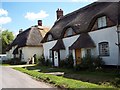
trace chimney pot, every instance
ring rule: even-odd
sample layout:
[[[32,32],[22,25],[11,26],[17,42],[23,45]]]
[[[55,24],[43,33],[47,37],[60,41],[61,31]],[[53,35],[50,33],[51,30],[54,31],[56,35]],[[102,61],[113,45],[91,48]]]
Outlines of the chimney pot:
[[[56,10],[57,15],[57,19],[61,18],[63,15],[63,10],[58,8],[57,12]]]
[[[42,20],[38,20],[38,26],[42,26]]]
[[[20,29],[19,32],[19,34],[23,32],[23,29]]]

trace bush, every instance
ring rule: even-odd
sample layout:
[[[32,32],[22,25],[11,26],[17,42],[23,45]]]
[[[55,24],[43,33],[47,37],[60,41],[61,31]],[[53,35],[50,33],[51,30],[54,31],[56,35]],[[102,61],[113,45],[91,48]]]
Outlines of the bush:
[[[17,65],[22,65],[27,63],[28,62],[22,61],[18,58],[13,58],[9,60],[4,60],[3,59],[2,64],[4,64]]]
[[[45,66],[52,66],[52,62],[48,59],[46,60],[45,61]]]
[[[94,61],[95,67],[101,67],[106,64],[105,63],[102,59],[103,58],[99,58],[101,57],[100,56],[96,57],[96,59]]]
[[[37,58],[37,65],[45,65],[45,60],[44,55],[41,55],[40,58]]]
[[[99,69],[100,68],[105,64],[102,59],[102,57],[101,59],[98,55],[98,57],[94,57],[87,55],[81,59],[81,64],[79,64],[75,66],[75,70],[95,70],[97,67]]]
[[[44,55],[41,55],[40,58],[37,58],[37,65],[41,65],[50,66],[52,65],[52,63],[49,59],[45,60]]]
[[[71,55],[69,55],[68,58],[65,59],[60,61],[60,67],[73,68],[74,63],[73,56]]]

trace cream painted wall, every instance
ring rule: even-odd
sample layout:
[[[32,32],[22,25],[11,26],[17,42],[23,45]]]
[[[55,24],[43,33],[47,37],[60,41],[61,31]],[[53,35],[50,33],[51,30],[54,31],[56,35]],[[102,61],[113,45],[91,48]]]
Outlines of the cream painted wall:
[[[32,58],[34,54],[36,54],[38,58],[39,57],[43,54],[43,48],[41,47],[26,47],[28,46],[20,48],[22,49],[23,57],[23,61],[27,61],[29,59],[27,58]]]
[[[39,57],[43,54],[43,47],[26,47],[28,46],[20,48],[18,49],[22,49],[23,56],[22,61],[27,61],[29,57],[30,58],[33,57],[34,54],[36,54],[38,58]],[[13,58],[13,54],[12,54],[14,49],[17,47],[15,46],[13,47],[12,48],[12,49],[7,52],[6,51],[7,57],[9,59]]]
[[[13,58],[13,54],[12,54],[14,50],[16,47],[17,46],[13,46],[11,50],[10,48],[10,50],[6,52],[7,58],[8,59],[9,59]]]

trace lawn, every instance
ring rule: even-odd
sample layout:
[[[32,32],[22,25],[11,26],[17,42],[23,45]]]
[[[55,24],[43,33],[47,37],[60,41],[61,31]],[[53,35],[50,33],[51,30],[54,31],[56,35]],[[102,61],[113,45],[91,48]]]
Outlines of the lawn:
[[[76,71],[73,69],[58,68],[54,68],[43,66],[28,66],[30,67],[25,67],[29,70],[33,70],[31,71],[38,70],[39,70],[43,73],[58,72],[64,72],[64,76],[63,77],[71,79],[73,79],[86,82],[93,83],[99,85],[111,86],[117,88],[119,88],[120,86],[120,79],[116,73],[116,69],[107,69],[96,71],[86,71],[88,70],[84,71]]]
[[[81,81],[79,80],[70,79],[60,76],[56,76],[47,74],[40,72],[39,72],[32,70],[27,70],[26,68],[16,67],[14,69],[18,70],[31,76],[38,80],[42,80],[46,82],[50,83],[56,86],[56,87],[63,88],[67,88],[72,90],[76,89],[75,90],[77,89],[80,90],[78,89],[82,90],[79,88],[90,88],[87,90],[93,90],[94,87],[95,90],[117,90],[115,88],[113,89],[113,87],[100,85],[95,84]],[[33,67],[32,68],[33,70]]]

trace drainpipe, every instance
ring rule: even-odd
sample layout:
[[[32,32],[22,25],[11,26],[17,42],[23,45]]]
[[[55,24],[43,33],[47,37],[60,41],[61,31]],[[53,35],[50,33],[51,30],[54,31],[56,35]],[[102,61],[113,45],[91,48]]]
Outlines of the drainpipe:
[[[117,22],[117,31],[118,41],[116,45],[118,46],[118,62],[117,69],[119,69],[120,59],[120,24],[119,26],[120,22],[119,19],[120,21],[120,16],[119,18],[120,14],[119,10],[120,8],[120,2],[119,0],[117,5],[118,5],[117,13],[118,11]]]
[[[116,44],[118,47],[118,61],[117,70],[119,68],[120,60],[120,26],[118,24],[117,26],[117,31],[118,39],[118,43]]]

